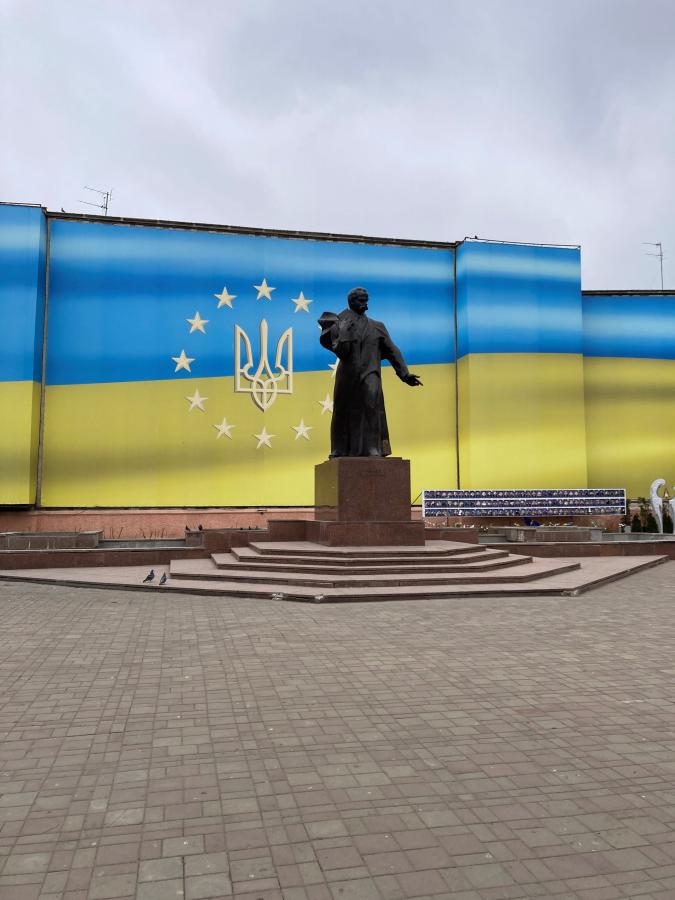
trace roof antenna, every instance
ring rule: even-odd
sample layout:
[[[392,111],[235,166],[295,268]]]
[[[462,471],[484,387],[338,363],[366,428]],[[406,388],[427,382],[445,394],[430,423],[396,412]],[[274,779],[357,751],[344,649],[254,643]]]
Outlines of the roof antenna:
[[[88,205],[94,206],[103,211],[103,215],[107,216],[109,204],[112,198],[113,190],[111,189],[105,191],[86,186],[83,188],[97,193],[101,196],[101,203],[95,203],[80,200],[79,202]]]
[[[652,246],[659,248],[657,253],[644,252],[648,255],[653,256],[659,258],[660,264],[660,268],[661,290],[664,291],[663,268],[663,260],[664,256],[661,242],[641,242],[645,245]]]

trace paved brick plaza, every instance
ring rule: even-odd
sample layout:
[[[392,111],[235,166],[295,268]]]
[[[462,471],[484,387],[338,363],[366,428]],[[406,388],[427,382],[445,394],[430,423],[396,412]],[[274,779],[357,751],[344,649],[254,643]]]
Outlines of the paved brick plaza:
[[[1,900],[57,900],[245,898],[252,900],[364,900],[543,898],[675,898],[675,562],[575,599],[467,599],[344,605],[307,605],[0,583],[2,704],[0,774]]]

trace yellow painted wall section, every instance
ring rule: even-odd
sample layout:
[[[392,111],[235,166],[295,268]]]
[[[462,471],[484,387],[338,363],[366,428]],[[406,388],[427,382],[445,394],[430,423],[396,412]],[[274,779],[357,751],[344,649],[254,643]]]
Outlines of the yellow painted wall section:
[[[296,373],[292,396],[280,396],[264,414],[253,403],[249,394],[234,394],[232,377],[47,387],[44,434],[42,498],[43,506],[303,505],[313,503],[314,466],[328,458],[330,413],[322,411],[321,400],[332,393],[334,383],[329,372]],[[417,366],[425,387],[412,389],[401,382],[387,366],[382,373],[393,454],[412,459],[412,498],[426,487],[456,487],[454,372],[453,365]],[[188,399],[198,388],[205,409],[191,408]],[[215,428],[225,419],[233,426],[230,439]],[[301,420],[310,427],[309,440],[295,435]],[[263,426],[270,437],[271,447],[258,445]]]
[[[40,385],[32,381],[0,382],[0,409],[2,421],[0,427],[0,504],[12,504],[23,505],[35,503],[40,403]]]
[[[602,358],[585,358],[586,425],[589,484],[599,487],[625,487],[630,498],[648,495],[650,484],[657,478],[666,478],[670,494],[675,482],[675,360],[657,359]]]
[[[465,355],[458,363],[460,485],[462,489],[576,488],[587,486],[583,358],[577,354],[492,353]]]

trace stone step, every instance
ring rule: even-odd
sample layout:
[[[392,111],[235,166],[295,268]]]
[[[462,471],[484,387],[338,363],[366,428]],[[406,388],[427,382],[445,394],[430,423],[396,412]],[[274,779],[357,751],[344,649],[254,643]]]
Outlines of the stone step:
[[[231,552],[239,558],[248,560],[253,558],[282,556],[295,563],[312,562],[318,558],[325,562],[337,565],[349,566],[359,563],[374,565],[388,564],[394,561],[401,562],[431,562],[457,556],[467,556],[501,551],[491,551],[484,545],[461,544],[443,541],[429,541],[425,546],[415,547],[331,547],[309,542],[251,542],[247,547],[233,547]]]
[[[526,560],[515,571],[511,569],[494,572],[473,572],[464,568],[458,573],[438,573],[400,574],[384,572],[376,575],[368,576],[349,574],[331,575],[267,572],[246,568],[221,570],[210,560],[193,561],[173,561],[169,569],[171,579],[203,579],[222,582],[281,585],[323,588],[379,588],[432,585],[440,585],[527,582],[578,569],[579,563],[566,560],[538,560],[535,565],[532,560]]]
[[[378,561],[378,565],[372,565],[357,561],[349,566],[323,562],[318,559],[312,562],[292,562],[291,558],[283,557],[272,559],[258,555],[250,556],[236,555],[232,553],[222,553],[212,554],[211,558],[219,569],[224,571],[241,569],[242,566],[252,570],[284,573],[291,572],[302,574],[338,575],[348,572],[360,575],[376,575],[380,573],[395,574],[448,573],[464,571],[490,571],[496,569],[520,565],[531,560],[531,557],[518,555],[500,551],[478,555],[450,557],[430,562],[409,562],[402,564],[399,559],[386,565],[384,560]]]

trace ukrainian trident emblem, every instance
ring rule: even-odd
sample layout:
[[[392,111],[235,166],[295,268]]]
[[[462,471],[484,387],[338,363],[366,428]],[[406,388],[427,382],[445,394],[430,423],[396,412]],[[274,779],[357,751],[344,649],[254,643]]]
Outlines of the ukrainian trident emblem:
[[[234,389],[236,393],[249,393],[253,402],[264,412],[273,404],[279,394],[293,394],[293,343],[292,327],[287,328],[282,334],[277,342],[274,360],[274,368],[270,366],[268,352],[268,320],[262,319],[259,326],[260,348],[260,356],[258,365],[252,373],[254,362],[251,340],[244,330],[236,323],[234,329],[235,351],[235,380]]]

